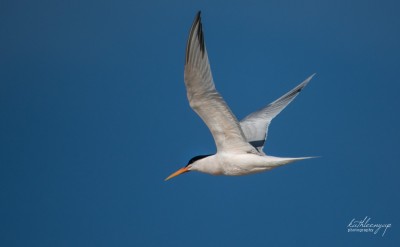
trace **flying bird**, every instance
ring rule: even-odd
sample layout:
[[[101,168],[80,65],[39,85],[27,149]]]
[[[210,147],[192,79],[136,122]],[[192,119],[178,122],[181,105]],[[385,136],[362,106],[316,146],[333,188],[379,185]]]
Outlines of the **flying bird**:
[[[295,161],[313,158],[311,157],[301,157],[293,158],[268,156],[262,151],[266,140],[269,125],[273,118],[279,114],[299,93],[308,83],[314,75],[311,76],[294,88],[276,100],[257,111],[249,115],[239,122],[215,87],[208,58],[202,27],[200,12],[199,10],[190,29],[189,37],[187,42],[186,51],[184,73],[184,79],[187,92],[187,97],[191,107],[201,118],[205,123],[211,132],[215,142],[217,150],[216,154],[210,155],[201,155],[193,157],[186,166],[173,173],[165,179],[165,181],[184,173],[191,171],[196,171],[214,175],[228,175],[232,176],[252,174],[270,170],[276,167],[291,163]]]

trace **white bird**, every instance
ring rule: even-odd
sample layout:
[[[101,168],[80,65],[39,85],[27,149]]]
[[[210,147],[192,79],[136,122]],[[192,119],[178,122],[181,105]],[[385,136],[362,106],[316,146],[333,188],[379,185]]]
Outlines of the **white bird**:
[[[304,88],[314,75],[311,76],[287,93],[278,99],[256,112],[249,115],[239,122],[215,87],[213,80],[205,44],[200,14],[199,10],[191,27],[186,49],[184,76],[188,99],[191,107],[202,119],[208,127],[211,132],[217,147],[217,152],[213,155],[201,155],[193,157],[186,166],[175,172],[164,180],[168,180],[183,173],[190,171],[196,171],[214,175],[231,175],[231,176],[251,174],[269,170],[276,167],[300,160],[311,158],[313,157],[284,158],[266,155],[263,151],[263,147],[267,136],[268,127],[272,119],[280,113],[299,93]]]

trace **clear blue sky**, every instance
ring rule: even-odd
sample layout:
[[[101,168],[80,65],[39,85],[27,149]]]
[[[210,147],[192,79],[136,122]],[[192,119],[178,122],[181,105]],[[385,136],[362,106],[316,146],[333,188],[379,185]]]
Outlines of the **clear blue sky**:
[[[399,112],[400,22],[398,1],[319,1],[132,1],[3,1],[0,7],[0,246],[11,246],[304,246],[398,246],[400,239],[399,164],[400,117]],[[271,123],[265,152],[277,156],[321,156],[321,158],[299,162],[264,173],[242,177],[216,177],[192,172],[164,182],[164,178],[198,154],[214,153],[215,147],[211,135],[204,124],[188,105],[183,80],[184,51],[189,29],[197,10],[202,10],[204,32],[216,86],[239,119],[277,98],[313,73],[318,73],[297,99]],[[384,237],[367,233],[347,233],[347,226],[353,218],[359,219],[370,216],[373,223],[392,223]]]

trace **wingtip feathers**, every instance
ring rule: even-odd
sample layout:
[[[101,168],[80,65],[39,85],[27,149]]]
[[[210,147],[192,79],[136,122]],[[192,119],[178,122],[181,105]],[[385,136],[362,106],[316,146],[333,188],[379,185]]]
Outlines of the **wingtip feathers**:
[[[205,47],[204,34],[202,28],[201,15],[201,11],[199,10],[196,15],[194,19],[193,23],[191,27],[186,50],[186,56],[185,60],[186,64],[189,62],[190,50],[192,43],[194,38],[198,38],[197,39],[202,56],[204,57],[205,53]],[[196,29],[196,34],[195,32]]]

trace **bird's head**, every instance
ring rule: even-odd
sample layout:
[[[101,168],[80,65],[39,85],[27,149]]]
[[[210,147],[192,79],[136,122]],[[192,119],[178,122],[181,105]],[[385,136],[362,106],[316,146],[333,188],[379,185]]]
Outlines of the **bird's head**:
[[[191,170],[192,170],[193,166],[196,166],[196,162],[197,162],[202,159],[207,157],[211,155],[199,155],[190,159],[186,166],[173,173],[164,180],[166,181],[181,174],[188,172]]]

